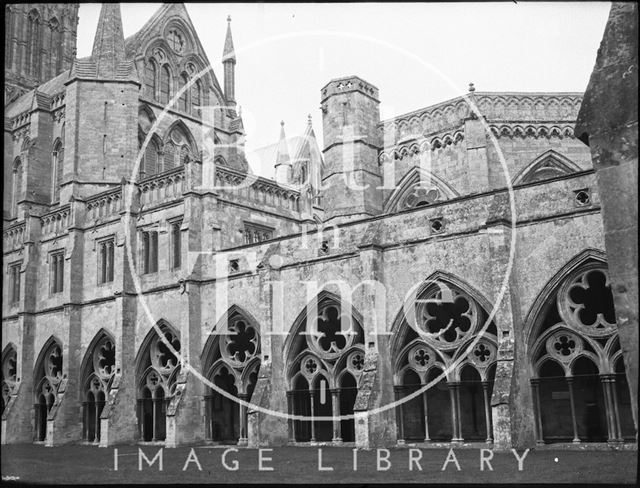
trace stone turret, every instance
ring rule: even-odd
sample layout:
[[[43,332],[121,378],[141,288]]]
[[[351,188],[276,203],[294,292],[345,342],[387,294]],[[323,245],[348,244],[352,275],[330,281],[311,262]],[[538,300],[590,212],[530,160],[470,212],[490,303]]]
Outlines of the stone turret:
[[[138,97],[140,84],[135,66],[125,55],[123,30],[119,4],[102,4],[91,57],[75,60],[67,83],[66,106],[65,155],[61,194],[61,203],[67,202],[71,195],[84,196],[120,185],[123,178],[129,179],[133,177],[133,166],[138,151],[137,130]]]
[[[325,222],[336,223],[344,221],[360,219],[379,214],[382,210],[381,176],[378,163],[378,155],[380,144],[377,128],[379,120],[378,88],[355,76],[332,80],[321,91],[321,106],[323,114],[324,154],[324,167],[322,171],[322,199],[326,214]]]

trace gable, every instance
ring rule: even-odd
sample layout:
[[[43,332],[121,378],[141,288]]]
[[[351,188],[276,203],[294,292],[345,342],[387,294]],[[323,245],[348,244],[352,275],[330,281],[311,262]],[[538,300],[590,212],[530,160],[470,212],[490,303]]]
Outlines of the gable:
[[[177,75],[188,70],[187,66],[195,65],[198,70],[210,68],[207,75],[202,78],[216,94],[220,101],[224,100],[223,93],[211,64],[203,48],[193,24],[183,3],[164,4],[156,11],[145,25],[135,34],[125,39],[125,50],[127,57],[135,60],[139,70],[144,68],[144,63],[150,58],[155,55],[156,60],[160,59],[172,66],[172,72]]]

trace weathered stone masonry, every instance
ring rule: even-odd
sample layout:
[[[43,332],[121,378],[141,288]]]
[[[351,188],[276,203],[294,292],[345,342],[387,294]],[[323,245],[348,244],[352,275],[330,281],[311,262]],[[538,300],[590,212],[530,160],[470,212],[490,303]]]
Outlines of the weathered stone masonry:
[[[624,364],[618,359],[628,348],[615,330],[601,210],[601,196],[587,148],[572,131],[582,98],[580,93],[494,93],[471,90],[464,96],[380,122],[378,88],[354,75],[331,81],[320,90],[325,148],[321,156],[309,125],[307,143],[296,150],[295,172],[281,172],[278,182],[258,177],[247,187],[234,188],[247,178],[241,115],[235,111],[234,68],[236,62],[229,26],[225,46],[224,91],[212,71],[196,80],[191,69],[209,65],[183,4],[164,4],[138,33],[124,40],[118,4],[103,5],[92,55],[5,105],[5,188],[3,242],[2,442],[96,443],[102,446],[146,441],[172,447],[186,443],[213,442],[254,446],[315,443],[352,444],[360,447],[465,442],[521,447],[551,442],[606,442],[615,446],[636,437]],[[200,84],[158,121],[182,74]],[[435,386],[398,406],[389,406],[433,379]],[[283,134],[274,164],[291,166]],[[236,404],[199,380],[201,374],[229,395],[250,403]],[[407,309],[417,311],[416,325],[411,325]],[[213,114],[198,107],[218,104]],[[351,334],[339,334],[349,321]]]

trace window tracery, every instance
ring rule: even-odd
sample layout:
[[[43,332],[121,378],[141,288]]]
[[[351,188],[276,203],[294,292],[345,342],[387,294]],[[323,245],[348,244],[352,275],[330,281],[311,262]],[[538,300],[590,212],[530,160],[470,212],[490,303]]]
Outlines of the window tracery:
[[[36,440],[40,441],[44,441],[46,437],[48,415],[51,411],[56,401],[59,388],[63,378],[63,356],[61,344],[52,339],[40,358],[36,371],[34,384],[35,402],[34,408],[35,414],[36,436]]]
[[[260,334],[257,326],[233,306],[218,326],[219,331],[214,333],[205,348],[205,357],[204,368],[208,379],[232,396],[250,402],[257,380],[257,376],[260,365]],[[246,406],[236,402],[208,386],[205,398],[206,406],[206,426],[207,438],[214,441],[232,441],[242,445],[247,444],[247,411]]]
[[[615,385],[616,381],[625,382],[624,374],[617,374],[617,361],[621,353],[617,333],[615,313],[608,272],[603,262],[589,261],[568,274],[550,297],[550,303],[536,320],[536,332],[532,337],[531,353],[532,381],[536,419],[536,436],[539,443],[565,441],[579,442],[602,441],[614,442],[632,436],[633,432],[621,430],[620,425],[627,425],[630,414],[627,397]]]
[[[177,378],[181,370],[180,361],[167,345],[167,342],[179,354],[182,346],[177,335],[165,324],[159,324],[163,338],[156,333],[155,329],[150,332],[151,337],[146,342],[145,348],[141,354],[138,367],[138,421],[141,441],[164,441],[166,436],[166,419],[167,407],[176,390]]]
[[[101,434],[101,414],[108,399],[109,391],[115,375],[115,344],[110,337],[104,335],[89,352],[91,356],[86,366],[83,383],[84,393],[82,405],[83,409],[83,439],[88,442],[99,442]]]
[[[402,401],[396,410],[399,443],[408,440],[433,441],[492,440],[490,401],[493,379],[497,357],[497,328],[493,322],[486,324],[487,313],[481,305],[468,293],[461,288],[441,279],[433,280],[416,296],[415,303],[407,303],[402,313],[400,325],[393,346],[395,353],[394,379],[396,399]],[[420,393],[415,392],[431,383],[430,387]],[[411,399],[401,400],[411,394]],[[486,331],[478,337],[486,325]]]
[[[355,441],[355,426],[353,420],[338,420],[340,416],[353,414],[353,408],[358,390],[358,384],[363,373],[365,360],[363,328],[350,310],[344,309],[339,300],[328,295],[321,296],[316,303],[317,308],[310,306],[299,318],[294,328],[295,339],[292,340],[288,354],[288,364],[289,390],[287,394],[290,413],[310,417],[332,417],[334,420],[296,420],[289,423],[290,441]],[[314,313],[314,317],[307,317],[307,313]]]
[[[17,385],[17,353],[14,347],[9,347],[3,355],[2,360],[1,378],[2,402],[0,412],[1,415],[4,411],[4,410],[9,402],[10,398],[15,392]]]

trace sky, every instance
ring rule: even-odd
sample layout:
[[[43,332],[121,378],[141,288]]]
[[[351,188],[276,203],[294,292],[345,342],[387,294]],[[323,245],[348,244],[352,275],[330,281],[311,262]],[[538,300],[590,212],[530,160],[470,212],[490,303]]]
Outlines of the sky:
[[[585,90],[593,67],[610,8],[610,2],[499,2],[495,3],[436,3],[264,4],[186,3],[186,7],[220,84],[224,82],[221,61],[228,15],[232,17],[232,30],[236,53],[236,100],[242,111],[248,151],[278,142],[282,119],[288,137],[300,135],[305,131],[308,114],[312,115],[316,134],[322,143],[322,124],[320,108],[320,90],[331,79],[351,75],[359,76],[379,89],[381,118],[387,119],[462,95],[467,92],[469,83],[473,82],[477,91],[540,92]],[[90,55],[101,4],[83,3],[79,7],[78,57]],[[152,3],[121,4],[125,38],[140,29],[160,5]],[[259,174],[270,175],[274,168],[254,168]]]

